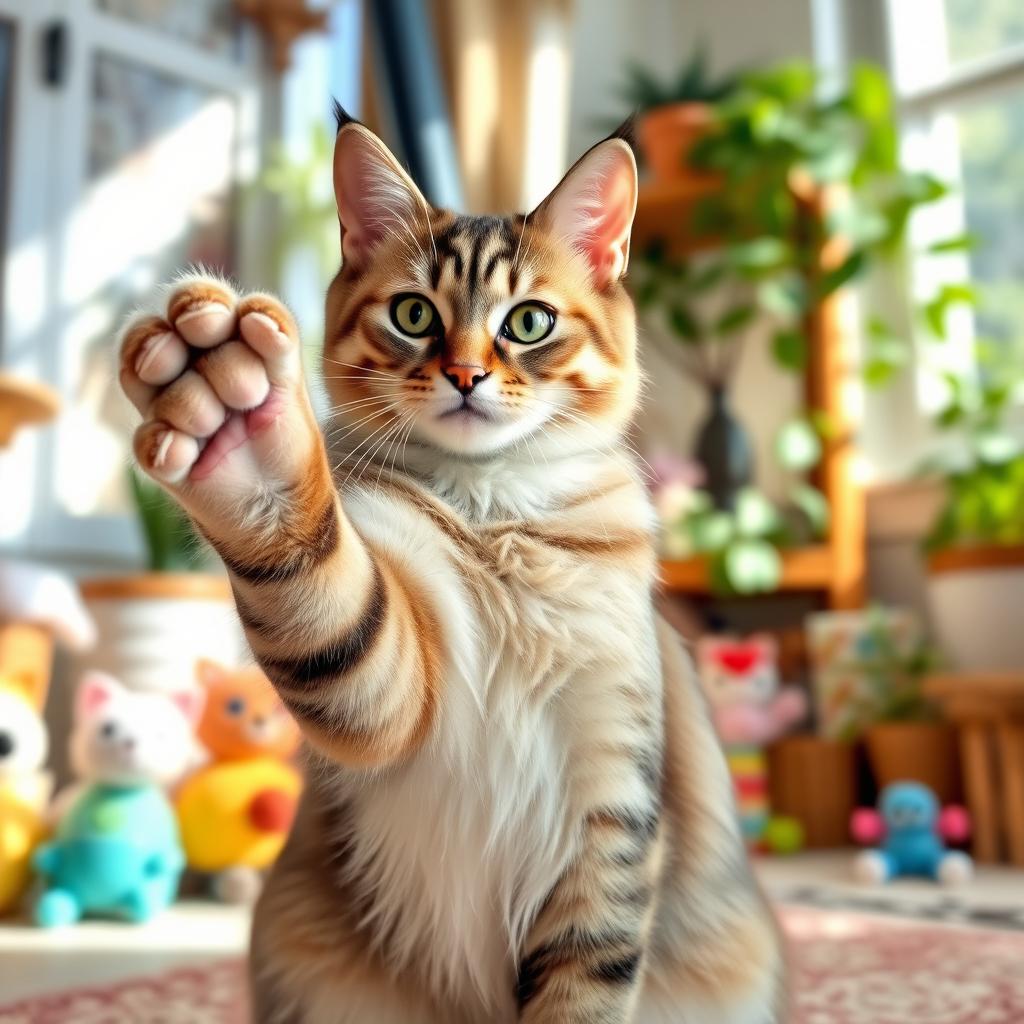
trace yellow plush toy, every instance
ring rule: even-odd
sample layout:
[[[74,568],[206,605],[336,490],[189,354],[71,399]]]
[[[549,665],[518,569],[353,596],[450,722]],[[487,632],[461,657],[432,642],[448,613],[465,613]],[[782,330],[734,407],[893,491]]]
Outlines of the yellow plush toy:
[[[42,769],[48,752],[48,740],[46,728],[33,698],[38,691],[15,675],[0,676],[0,914],[16,908],[29,882],[31,855],[46,834],[46,810],[52,791],[52,777]]]
[[[177,805],[181,834],[189,868],[211,876],[217,897],[230,902],[250,902],[260,888],[260,873],[276,859],[288,834],[301,788],[300,775],[287,759],[297,751],[299,731],[264,675],[255,667],[230,671],[205,660],[196,667],[199,680],[208,693],[198,737],[214,759],[185,782],[178,792]]]

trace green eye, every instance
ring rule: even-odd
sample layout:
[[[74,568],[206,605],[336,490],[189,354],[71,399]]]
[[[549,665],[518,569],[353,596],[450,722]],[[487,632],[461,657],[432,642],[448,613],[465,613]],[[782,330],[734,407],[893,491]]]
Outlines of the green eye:
[[[533,344],[546,339],[553,329],[555,321],[554,311],[539,302],[525,302],[512,309],[503,326],[502,333],[511,340],[524,344]]]
[[[435,308],[425,297],[414,294],[398,295],[392,300],[390,311],[392,323],[403,333],[412,337],[423,337],[429,334],[436,333],[439,320]]]

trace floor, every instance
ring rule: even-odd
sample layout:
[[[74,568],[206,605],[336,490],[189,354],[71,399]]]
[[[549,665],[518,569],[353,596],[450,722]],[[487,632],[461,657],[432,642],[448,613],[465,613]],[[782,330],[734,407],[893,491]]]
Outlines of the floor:
[[[104,984],[140,975],[206,963],[213,958],[238,957],[247,945],[248,915],[244,910],[207,903],[184,902],[144,927],[89,921],[63,932],[48,932],[15,923],[0,925],[0,991],[4,1003],[75,987]],[[790,858],[759,859],[758,872],[770,897],[781,902],[920,917],[1024,930],[1024,871],[993,867],[982,868],[972,882],[957,890],[943,889],[929,882],[901,881],[883,887],[864,888],[851,880],[852,851],[801,854]]]

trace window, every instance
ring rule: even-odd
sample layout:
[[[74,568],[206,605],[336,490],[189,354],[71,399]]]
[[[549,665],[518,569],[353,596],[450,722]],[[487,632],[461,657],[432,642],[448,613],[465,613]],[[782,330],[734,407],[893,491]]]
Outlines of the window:
[[[1011,0],[886,0],[891,66],[902,124],[904,159],[909,166],[928,170],[954,185],[954,194],[920,215],[911,228],[915,250],[922,253],[932,241],[964,233],[975,238],[975,247],[967,253],[918,258],[913,269],[914,287],[919,294],[933,293],[936,285],[949,281],[970,281],[978,295],[978,310],[958,309],[950,322],[949,351],[938,356],[963,366],[973,361],[978,339],[991,342],[1001,358],[1024,361],[1024,2]]]
[[[139,306],[154,301],[158,287],[183,264],[199,263],[240,274],[247,244],[233,215],[242,184],[257,166],[259,65],[254,33],[245,28],[229,0],[151,1],[144,5],[117,0],[90,0],[70,5],[44,0],[32,5],[0,0],[0,21],[10,11],[18,76],[6,93],[14,131],[4,132],[12,170],[0,200],[10,222],[3,247],[4,288],[0,291],[1,363],[8,371],[48,382],[62,395],[60,420],[42,432],[23,431],[0,463],[0,494],[7,479],[18,482],[0,508],[0,544],[56,559],[131,557],[139,548],[128,484],[128,439],[135,420],[116,387],[111,343],[125,317]],[[40,40],[54,30],[61,33],[63,57],[55,68],[42,68]]]

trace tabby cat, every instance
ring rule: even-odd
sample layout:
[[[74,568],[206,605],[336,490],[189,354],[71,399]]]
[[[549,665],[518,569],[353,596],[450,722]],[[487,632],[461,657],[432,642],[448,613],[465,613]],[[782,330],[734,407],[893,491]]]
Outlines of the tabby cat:
[[[294,829],[256,910],[250,963],[255,1020],[328,1024],[481,1024],[485,1022],[749,1024],[782,1020],[783,965],[775,925],[749,873],[725,767],[687,661],[651,603],[656,570],[651,507],[622,439],[641,390],[634,311],[623,285],[638,187],[634,158],[627,142],[615,135],[589,150],[529,216],[470,217],[431,207],[382,142],[341,112],[333,166],[344,260],[327,294],[323,372],[334,407],[326,434],[321,434],[303,383],[297,325],[282,304],[266,293],[239,294],[223,280],[192,273],[172,285],[164,312],[135,318],[121,337],[121,382],[144,419],[133,444],[140,466],[180,501],[227,565],[248,642],[306,737],[307,787]]]

